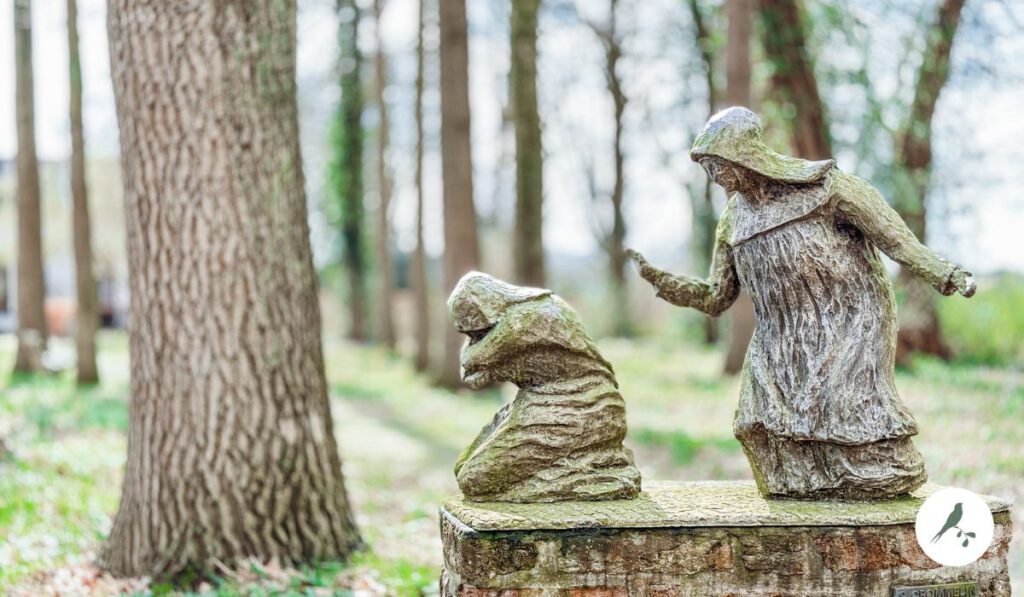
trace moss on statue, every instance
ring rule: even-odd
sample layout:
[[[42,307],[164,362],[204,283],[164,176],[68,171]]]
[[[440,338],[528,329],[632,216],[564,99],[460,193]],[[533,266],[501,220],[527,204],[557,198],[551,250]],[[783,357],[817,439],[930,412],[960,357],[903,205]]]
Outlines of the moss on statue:
[[[601,356],[572,307],[547,290],[513,286],[482,273],[472,272],[461,278],[448,302],[455,328],[470,338],[460,355],[465,382],[475,388],[508,380],[521,388],[514,401],[502,408],[460,457],[455,468],[458,485],[468,499],[519,502],[548,502],[564,500],[603,500],[635,497],[640,488],[640,478],[630,451],[621,445],[626,433],[625,408],[610,364]]]

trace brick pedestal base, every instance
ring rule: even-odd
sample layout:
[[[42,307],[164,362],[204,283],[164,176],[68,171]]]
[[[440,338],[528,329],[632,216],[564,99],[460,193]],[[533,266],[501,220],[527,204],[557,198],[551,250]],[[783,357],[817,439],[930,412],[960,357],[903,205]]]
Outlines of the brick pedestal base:
[[[942,567],[931,560],[919,549],[913,523],[922,500],[940,487],[929,485],[907,498],[882,503],[763,501],[752,483],[694,483],[652,484],[638,499],[629,501],[547,504],[472,503],[454,499],[442,509],[441,524],[445,563],[441,578],[441,595],[469,597],[626,596],[759,596],[892,595],[901,587],[917,587],[920,591],[900,593],[900,597],[964,597],[972,595],[1010,595],[1006,556],[1011,534],[1009,505],[993,497],[987,500],[996,523],[993,543],[980,560],[966,567]],[[963,584],[924,592],[926,585]]]

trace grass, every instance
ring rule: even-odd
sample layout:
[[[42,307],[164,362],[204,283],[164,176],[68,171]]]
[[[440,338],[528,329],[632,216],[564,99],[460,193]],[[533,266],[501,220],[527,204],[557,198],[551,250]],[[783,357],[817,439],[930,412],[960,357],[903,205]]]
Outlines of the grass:
[[[704,439],[695,439],[684,432],[676,431],[660,431],[647,428],[641,428],[630,433],[633,442],[653,448],[667,448],[674,464],[681,465],[691,464],[698,455],[704,452],[717,450],[727,452],[737,452],[741,450],[739,442],[733,437],[720,437]]]
[[[1009,366],[1024,367],[1024,276],[1006,274],[982,279],[977,294],[969,301],[956,298],[938,301],[938,307],[945,338],[961,362],[994,366]]]
[[[451,469],[455,458],[514,390],[454,393],[432,387],[403,360],[378,349],[328,341],[325,353],[335,426],[349,491],[367,548],[346,565],[329,562],[297,569],[281,569],[270,563],[250,563],[193,587],[194,592],[210,595],[287,595],[354,594],[413,596],[435,594],[441,555],[436,508],[457,491]],[[117,506],[126,442],[128,379],[127,344],[122,334],[105,334],[100,345],[102,384],[78,390],[70,374],[12,380],[0,390],[0,433],[11,452],[0,461],[0,594],[54,593],[54,583],[89,575],[87,565],[104,539]],[[628,442],[646,479],[750,479],[749,467],[731,431],[739,380],[720,377],[721,352],[681,342],[666,335],[640,341],[600,340],[601,351],[614,364],[627,405],[630,430]],[[959,361],[953,364],[920,358],[911,370],[898,372],[897,385],[922,428],[916,442],[924,455],[933,481],[1022,501],[1024,485],[1024,371]],[[1011,548],[1011,573],[1016,591],[1024,591],[1024,533],[1018,532]],[[175,591],[173,587],[142,583],[112,586],[141,596]],[[11,366],[14,342],[0,336],[0,372]],[[1024,528],[1024,510],[1013,513],[1016,529]]]

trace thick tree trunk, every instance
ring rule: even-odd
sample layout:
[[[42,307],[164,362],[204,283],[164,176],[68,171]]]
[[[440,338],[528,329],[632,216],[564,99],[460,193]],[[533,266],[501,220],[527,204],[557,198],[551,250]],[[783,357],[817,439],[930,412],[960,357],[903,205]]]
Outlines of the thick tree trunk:
[[[771,85],[782,100],[790,105],[794,115],[790,132],[794,154],[807,159],[826,159],[831,157],[831,148],[825,108],[821,99],[812,62],[807,49],[804,21],[799,0],[760,0],[761,39],[765,54],[772,68]]]
[[[129,332],[132,367],[128,458],[120,507],[99,561],[114,575],[163,577],[189,570],[205,573],[216,560],[230,564],[245,556],[290,563],[347,557],[360,543],[346,495],[327,396],[321,344],[321,321],[310,244],[298,132],[295,75],[296,9],[293,0],[151,1],[110,0],[108,18],[111,65],[120,133],[125,190],[132,317]]]
[[[725,104],[732,106],[744,106],[752,108],[751,82],[752,78],[751,49],[756,0],[726,0],[727,26]],[[737,299],[729,310],[730,330],[729,342],[722,370],[729,375],[735,375],[741,371],[749,344],[753,335],[755,324],[753,303],[747,291],[741,291]]]
[[[42,370],[42,353],[45,347],[47,333],[44,309],[45,296],[40,209],[40,193],[34,124],[31,10],[31,0],[14,0],[16,104],[16,119],[18,148],[17,161],[18,255],[17,268],[17,296],[18,342],[15,367],[15,372],[38,372]]]
[[[71,177],[71,190],[73,205],[73,233],[75,256],[77,300],[77,324],[76,337],[77,359],[77,381],[81,384],[97,383],[98,379],[95,336],[99,325],[99,307],[92,258],[91,233],[87,195],[82,114],[82,84],[78,41],[76,0],[67,0],[70,85]]]
[[[349,289],[349,338],[356,341],[365,341],[367,337],[366,324],[366,274],[363,189],[363,141],[362,118],[363,106],[362,83],[362,57],[358,44],[360,9],[354,0],[338,0],[341,21],[339,25],[340,73],[341,96],[338,129],[335,140],[335,161],[332,172],[340,205],[343,254]]]
[[[417,72],[415,84],[415,115],[416,137],[415,171],[416,185],[416,243],[412,260],[412,279],[414,295],[415,335],[416,352],[414,362],[415,369],[422,372],[429,368],[430,350],[429,298],[426,275],[426,259],[424,243],[424,186],[423,182],[424,136],[423,108],[425,57],[424,41],[426,10],[426,0],[420,0],[419,7],[417,45],[416,49],[417,65]]]
[[[377,105],[379,122],[377,140],[377,178],[378,188],[377,227],[375,241],[375,251],[377,255],[377,262],[379,341],[389,349],[394,349],[396,342],[396,338],[393,315],[393,293],[394,279],[391,255],[389,210],[391,198],[391,176],[388,168],[387,157],[389,142],[389,116],[384,93],[387,83],[387,58],[384,52],[381,31],[381,18],[384,0],[374,0],[375,31],[376,51],[374,57],[375,79],[375,100]]]
[[[926,240],[926,198],[930,179],[932,122],[938,98],[948,78],[951,51],[965,0],[943,0],[939,7],[936,21],[929,32],[912,105],[906,123],[897,140],[896,165],[899,177],[893,205],[914,233],[922,242]],[[923,352],[946,358],[950,356],[950,350],[943,340],[936,305],[936,294],[929,286],[904,268],[900,273],[898,281],[907,294],[901,313],[897,347],[897,360],[906,365],[912,352]]]
[[[516,283],[543,288],[546,284],[545,266],[542,240],[543,168],[541,128],[537,101],[537,34],[538,16],[541,0],[518,0],[512,3],[511,16],[511,62],[510,93],[515,132],[516,160],[516,206],[514,264]]]
[[[691,195],[692,227],[692,245],[694,271],[707,271],[710,266],[715,240],[716,221],[713,204],[712,183],[709,178],[704,186],[701,199]],[[719,92],[715,79],[715,59],[712,39],[707,24],[707,20],[702,11],[699,0],[687,0],[695,30],[695,41],[705,69],[705,78],[708,95],[708,113],[709,117],[718,110]],[[704,316],[704,343],[713,344],[718,341],[719,333],[718,319]]]
[[[461,276],[479,266],[479,251],[473,195],[468,78],[468,35],[465,0],[440,0],[439,5],[441,100],[441,129],[445,251],[444,256],[445,284],[444,293],[450,292]],[[445,333],[445,353],[439,382],[448,388],[461,386],[459,359],[463,338],[449,324]]]

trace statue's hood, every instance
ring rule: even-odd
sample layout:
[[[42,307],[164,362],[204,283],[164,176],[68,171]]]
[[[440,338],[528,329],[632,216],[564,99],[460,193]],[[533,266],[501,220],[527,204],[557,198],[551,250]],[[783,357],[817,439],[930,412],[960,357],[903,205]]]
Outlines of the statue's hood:
[[[459,281],[448,300],[448,305],[456,329],[461,333],[489,328],[497,324],[501,316],[513,305],[552,294],[550,290],[512,285],[480,272],[473,271],[468,273]]]
[[[745,107],[730,107],[719,112],[710,119],[695,139],[690,155],[694,162],[705,156],[720,157],[776,181],[792,183],[811,183],[819,181],[835,166],[835,160],[811,161],[784,155],[774,151],[764,142],[762,122],[755,113]]]

